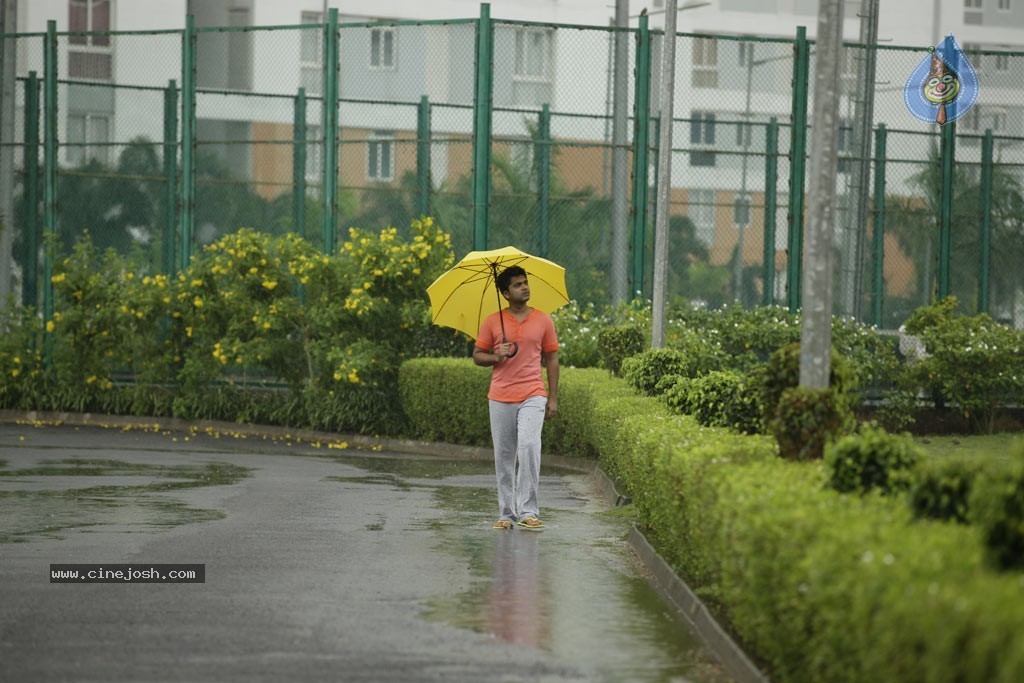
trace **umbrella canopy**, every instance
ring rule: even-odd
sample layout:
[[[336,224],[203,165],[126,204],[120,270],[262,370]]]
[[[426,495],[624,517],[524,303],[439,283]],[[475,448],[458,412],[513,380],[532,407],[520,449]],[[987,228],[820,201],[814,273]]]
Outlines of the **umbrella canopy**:
[[[549,260],[530,255],[510,246],[499,249],[470,252],[428,287],[427,292],[431,302],[432,320],[434,324],[454,328],[475,338],[484,318],[507,306],[507,302],[496,290],[495,275],[511,265],[519,265],[526,271],[530,290],[529,306],[550,314],[569,302],[565,281],[565,269]]]

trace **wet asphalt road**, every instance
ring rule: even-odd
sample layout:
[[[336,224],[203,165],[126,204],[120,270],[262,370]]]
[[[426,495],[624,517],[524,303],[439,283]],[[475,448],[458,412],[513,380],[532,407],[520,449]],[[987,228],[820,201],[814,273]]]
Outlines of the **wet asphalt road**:
[[[491,530],[495,508],[492,465],[486,461],[356,450],[217,434],[0,424],[0,681],[724,681],[722,672],[647,584],[623,539],[630,520],[608,511],[588,476],[569,470],[545,469],[541,487],[545,532]],[[50,563],[206,564],[205,584],[50,584]]]

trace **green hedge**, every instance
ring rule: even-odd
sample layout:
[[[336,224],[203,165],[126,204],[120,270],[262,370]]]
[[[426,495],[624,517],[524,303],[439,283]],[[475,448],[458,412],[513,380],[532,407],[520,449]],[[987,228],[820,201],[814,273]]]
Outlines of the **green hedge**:
[[[664,403],[637,395],[626,383],[602,370],[567,369],[561,374],[560,417],[546,425],[545,450],[570,454],[597,454],[604,469],[627,486],[634,498],[640,523],[665,558],[725,617],[734,631],[777,681],[1024,681],[1024,577],[1019,573],[994,571],[985,560],[980,529],[971,526],[915,519],[906,502],[872,493],[857,497],[830,490],[824,462],[787,462],[777,456],[777,447],[769,437],[744,435],[699,425],[690,417],[673,415]],[[437,394],[432,422],[461,421],[482,400],[460,389],[481,376],[470,361],[419,361],[408,362],[423,373],[438,372],[436,383],[451,387]],[[403,367],[401,382],[410,376]]]

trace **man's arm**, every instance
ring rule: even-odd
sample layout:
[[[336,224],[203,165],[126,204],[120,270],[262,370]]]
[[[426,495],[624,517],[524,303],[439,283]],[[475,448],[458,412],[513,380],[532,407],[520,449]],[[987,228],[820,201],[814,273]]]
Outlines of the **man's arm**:
[[[545,419],[549,419],[555,416],[558,410],[558,388],[559,370],[558,351],[542,352],[542,362],[546,369],[548,381],[548,399],[545,414]]]
[[[472,357],[476,365],[486,367],[494,366],[502,360],[510,355],[513,343],[505,343],[498,346],[495,352],[489,352],[475,345],[473,348]]]

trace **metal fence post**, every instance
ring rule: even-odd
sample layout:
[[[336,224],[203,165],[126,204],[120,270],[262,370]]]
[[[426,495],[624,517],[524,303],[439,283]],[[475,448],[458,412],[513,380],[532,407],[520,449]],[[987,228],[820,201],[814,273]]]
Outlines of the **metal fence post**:
[[[338,121],[339,91],[338,87],[339,51],[338,9],[332,7],[328,13],[328,21],[324,28],[324,78],[323,120],[324,140],[322,189],[323,213],[322,231],[324,252],[330,254],[335,251],[337,239],[337,212],[339,172],[338,143]]]
[[[810,44],[806,36],[806,27],[799,25],[794,43],[793,87],[791,112],[790,187],[788,209],[787,300],[790,313],[795,313],[801,306],[802,269],[804,215],[806,136],[809,81]]]
[[[53,261],[54,251],[57,247],[58,229],[57,221],[58,115],[58,88],[57,80],[58,50],[55,20],[48,20],[45,39],[44,60],[44,127],[45,131],[43,184],[44,198],[44,218],[43,223],[44,237],[43,300],[43,319],[47,325],[52,321],[54,309],[53,274]],[[52,349],[52,338],[47,334],[44,350],[46,363],[48,366]]]
[[[475,250],[486,250],[488,242],[490,185],[491,137],[493,107],[493,26],[490,15],[490,3],[482,3],[480,17],[477,24],[473,137],[473,160],[472,181],[473,203],[473,242]]]
[[[538,183],[538,214],[539,248],[541,256],[547,258],[549,247],[550,187],[551,175],[551,153],[550,110],[548,104],[544,104],[539,115],[538,138],[536,142],[536,150],[535,157],[537,161]]]
[[[188,269],[192,251],[192,242],[195,224],[196,168],[196,80],[195,76],[196,60],[196,33],[193,15],[187,15],[182,45],[182,67],[181,138],[182,162],[180,195],[179,240],[178,269],[183,272]]]
[[[39,226],[38,204],[39,190],[39,146],[40,142],[39,119],[40,108],[39,93],[39,83],[37,72],[31,71],[25,84],[25,122],[24,126],[25,200],[26,212],[23,239],[23,269],[22,304],[27,307],[36,307],[38,303],[38,270]]]
[[[294,102],[293,125],[293,223],[292,230],[297,234],[306,237],[305,228],[306,172],[307,156],[307,127],[306,123],[307,107],[306,93],[305,88],[300,87]]]
[[[939,240],[938,251],[939,255],[937,296],[940,300],[948,296],[950,291],[951,228],[952,218],[954,165],[956,125],[954,121],[942,126],[941,133],[940,158],[941,170],[941,186],[939,216]]]
[[[875,158],[873,212],[873,283],[872,287],[873,295],[873,324],[881,329],[883,322],[883,308],[885,291],[884,268],[884,255],[886,164],[886,150],[887,130],[885,124],[880,124],[877,128],[875,134]]]
[[[431,105],[428,97],[423,95],[418,105],[417,114],[417,177],[419,190],[418,195],[418,212],[420,216],[428,216],[430,212],[430,198],[432,185],[431,176]]]
[[[631,218],[632,228],[632,257],[631,297],[643,291],[645,268],[644,260],[646,237],[646,225],[649,188],[648,183],[649,169],[651,50],[651,38],[648,15],[639,17],[639,24],[636,35],[637,44],[635,60],[634,117],[633,174]]]
[[[992,231],[993,153],[994,143],[992,129],[987,129],[983,139],[981,177],[981,252],[978,288],[978,313],[989,313],[991,232]]]
[[[772,116],[766,130],[764,210],[763,265],[763,281],[762,306],[774,305],[776,217],[777,210],[778,154],[778,119]]]
[[[164,127],[163,166],[166,183],[166,200],[163,242],[163,272],[170,277],[175,271],[175,242],[178,192],[177,183],[177,144],[178,122],[177,115],[178,101],[176,81],[172,79],[164,91]]]

